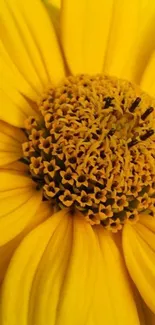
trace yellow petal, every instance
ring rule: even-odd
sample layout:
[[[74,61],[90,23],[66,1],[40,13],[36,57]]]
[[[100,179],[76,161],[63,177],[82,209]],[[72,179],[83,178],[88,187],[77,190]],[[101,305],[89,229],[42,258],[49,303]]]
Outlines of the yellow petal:
[[[51,205],[50,205],[46,202],[41,202],[37,210],[34,215],[33,214],[31,218],[28,218],[26,225],[25,223],[25,228],[16,236],[12,239],[3,245],[0,246],[0,257],[1,255],[0,264],[0,284],[3,279],[8,266],[10,260],[16,248],[24,237],[26,236],[26,234],[50,216],[52,212]],[[17,197],[20,192],[22,191],[21,190],[16,191]],[[25,197],[26,195],[27,194],[25,190]],[[15,195],[15,190],[14,193]],[[27,219],[27,214],[26,217]]]
[[[151,95],[155,97],[155,51],[154,51],[150,58],[150,59],[146,67],[141,80],[141,88],[143,89]]]
[[[96,242],[95,237],[90,226],[81,219],[74,217],[72,226],[72,220],[70,217],[66,220],[62,220],[52,237],[39,266],[35,278],[32,289],[32,294],[30,314],[31,324],[46,325],[54,324],[59,325],[63,324],[66,325],[85,325],[87,321],[89,311],[91,307],[91,302],[93,295],[96,275],[95,271],[97,259],[96,258]]]
[[[26,138],[24,134],[20,129],[13,127],[9,125],[4,122],[0,121],[0,166],[3,166],[17,160],[21,157],[22,157],[22,148],[21,144],[25,141],[26,141]]]
[[[148,217],[147,217],[143,214],[141,214],[140,217],[140,223],[144,225],[154,233],[155,233],[155,223],[154,218]]]
[[[92,310],[95,309],[95,311],[92,324],[103,325],[105,319],[105,324],[115,325],[116,324],[120,325],[124,324],[126,325],[130,324],[136,325],[140,324],[131,284],[122,255],[122,251],[118,248],[119,244],[117,245],[114,239],[119,240],[115,234],[114,238],[109,232],[104,231],[102,227],[96,227],[96,231],[99,241],[101,253],[100,270],[99,274],[96,275],[98,280],[95,286],[96,290],[97,296],[94,295],[94,300]],[[104,319],[103,317],[104,312]]]
[[[19,247],[11,261],[4,283],[2,295],[2,325],[17,325],[18,322],[21,325],[63,325],[86,325],[91,308],[90,304],[92,300],[95,286],[96,272],[95,273],[97,259],[96,248],[96,239],[90,226],[81,219],[77,218],[72,219],[64,210],[55,215],[28,235]]]
[[[155,316],[147,306],[140,295],[136,287],[133,287],[135,300],[136,301],[136,305],[138,312],[140,321],[140,325],[154,325],[155,323]]]
[[[123,235],[123,245],[125,260],[130,274],[142,297],[145,302],[151,310],[155,313],[155,254],[154,246],[155,242],[155,232],[149,228],[150,226],[150,221],[147,228],[147,219],[152,218],[155,224],[155,220],[151,217],[146,215],[146,226],[138,224],[134,226],[126,225],[124,226]]]
[[[59,47],[56,38],[53,27],[42,1],[36,0],[32,1],[16,0],[12,3],[12,0],[1,0],[2,26],[4,30],[2,32],[2,40],[13,61],[21,70],[30,83],[36,88],[40,87],[41,84],[46,85],[48,80],[57,81],[63,77],[64,72],[63,68],[63,64]],[[33,18],[35,13],[35,19]]]
[[[0,41],[0,64],[1,76],[3,76],[3,80],[5,78],[11,85],[26,97],[31,99],[32,100],[36,99],[39,94],[38,90],[35,90],[29,82],[25,79],[23,75],[20,71],[16,65],[12,60],[11,56],[8,53],[2,41]]]
[[[57,213],[35,229],[24,239],[15,253],[8,268],[3,287],[2,296],[2,325],[35,325],[80,325],[101,325],[105,324],[116,325],[129,324],[140,325],[127,272],[120,253],[111,235],[106,235],[102,229],[93,231],[90,225],[85,222],[81,217],[76,216],[72,219],[68,212],[64,210]]]
[[[17,90],[15,88],[5,76],[5,71],[3,71],[1,76],[0,83],[0,94],[1,100],[0,115],[0,119],[15,126],[20,127],[24,127],[24,120],[29,116],[33,116],[37,115],[36,111],[32,108],[30,104],[22,94]]]
[[[60,220],[54,217],[51,224],[51,219],[50,219],[35,230],[22,242],[11,262],[4,286],[2,303],[2,307],[3,315],[2,323],[7,324],[16,325],[19,323],[20,325],[27,324],[31,324],[28,320],[29,314],[28,316],[29,298],[32,284],[34,276],[41,258],[47,246],[51,236]],[[14,286],[16,288],[15,292],[16,298],[11,297],[11,293],[10,289]],[[21,281],[23,281],[23,291],[21,288]],[[10,302],[8,305],[8,296],[10,296]],[[15,312],[18,310],[19,311],[19,315]],[[10,281],[12,277],[15,281]],[[18,267],[18,272],[16,271]],[[11,278],[9,277],[11,273]],[[21,294],[21,290],[23,294]]]
[[[0,208],[0,257],[0,283],[3,278],[10,259],[15,249],[18,245],[22,238],[32,229],[37,225],[46,219],[53,212],[51,206],[47,203],[41,201],[41,193],[36,191],[35,185],[30,178],[26,176],[26,169],[24,164],[18,163],[14,163],[4,167],[0,171]]]
[[[12,101],[0,88],[1,105],[0,110],[0,119],[8,123],[18,127],[23,127],[24,125],[24,121],[27,117],[23,110],[13,102]]]
[[[54,26],[56,33],[59,39],[60,37],[60,7],[61,5],[60,0],[45,0],[45,4],[47,8],[49,14],[52,20],[52,22]]]
[[[46,87],[51,82],[58,82],[64,75],[63,63],[59,47],[54,30],[46,9],[42,2],[38,0],[33,1],[15,0],[13,2],[10,0],[1,0],[0,5],[0,20],[2,45],[0,50],[2,58],[1,64],[2,76],[1,90],[2,92],[2,106],[0,116],[3,120],[19,127],[23,125],[23,121],[27,115],[32,115],[33,110],[28,102],[23,95],[32,99],[32,92],[34,95],[34,100],[36,100],[36,94],[41,94]],[[17,69],[17,77],[12,72]],[[21,78],[21,85],[18,84]],[[15,82],[13,84],[13,78],[15,78]]]
[[[135,226],[137,234],[149,245],[151,249],[155,252],[155,231],[154,231],[150,229],[146,226],[140,222],[138,224],[137,222],[136,228]],[[152,218],[153,220],[153,217]]]
[[[18,325],[17,324],[23,325],[34,324],[31,320],[29,306],[29,300],[31,297],[31,290],[35,284],[33,284],[34,278],[37,274],[37,270],[42,262],[42,257],[48,249],[50,257],[46,261],[45,270],[42,274],[43,277],[47,272],[47,266],[51,264],[53,269],[57,268],[57,264],[56,266],[52,264],[52,255],[56,257],[60,255],[60,260],[65,260],[65,255],[62,255],[66,249],[66,245],[70,245],[71,239],[65,240],[65,245],[61,244],[60,251],[54,250],[58,245],[60,234],[60,239],[62,239],[62,232],[64,236],[64,227],[67,231],[68,218],[66,218],[65,213],[61,211],[32,231],[23,241],[19,247],[10,264],[3,288],[2,299],[2,324]],[[55,240],[55,231],[57,231],[57,238],[56,242],[51,243],[51,239],[53,235]],[[40,283],[35,293],[40,293],[39,287],[43,285],[43,278],[42,278]],[[49,312],[53,304],[49,301],[46,307]],[[45,293],[43,289],[41,293],[42,298],[45,298],[46,291]],[[45,284],[45,286],[50,279],[50,270],[48,270],[49,276]],[[44,324],[49,325],[45,321],[48,315],[44,315]],[[13,288],[15,287],[14,298],[11,293]],[[58,272],[58,276],[61,275],[62,267]],[[51,247],[53,243],[55,247]],[[66,257],[66,263],[67,261],[67,255]],[[23,285],[21,286],[21,280]],[[39,308],[37,312],[40,312]],[[60,223],[60,228],[58,227]],[[50,325],[52,325],[51,321]],[[60,282],[55,283],[56,284]]]
[[[14,171],[18,172],[21,176],[21,174],[28,175],[29,173],[29,169],[28,165],[23,163],[24,162],[18,161],[14,161],[16,162],[13,162],[3,166],[1,166],[1,170],[5,171],[5,173],[8,169],[9,172]],[[32,186],[32,181],[31,184]],[[34,183],[33,186],[34,188]]]
[[[126,67],[131,59],[131,53],[135,50],[135,46],[137,38],[138,29],[139,23],[139,12],[140,4],[139,0],[130,0],[132,1],[124,0],[118,0],[114,1],[114,5],[112,21],[110,33],[109,41],[107,49],[106,60],[104,69],[105,73],[116,76],[122,78],[127,78],[126,71]]]
[[[137,28],[138,34],[136,33],[137,37],[132,49],[131,48],[129,60],[124,60],[126,64],[124,68],[125,73],[125,77],[129,80],[139,83],[152,52],[154,50],[155,38],[155,23],[154,25],[155,17],[155,2],[151,0],[143,0],[139,1],[139,3],[140,8],[139,9],[138,26]],[[129,2],[133,5],[134,7],[134,2]],[[132,20],[131,22],[131,30],[132,28]],[[124,46],[124,44],[121,45]]]
[[[1,205],[0,214],[0,245],[3,245],[21,232],[34,215],[40,204],[41,200],[41,193],[36,191],[35,186],[31,179],[22,173],[16,171],[10,170],[0,170],[0,177],[1,181],[0,186],[0,207]]]
[[[103,69],[105,54],[107,47],[109,32],[111,21],[112,14],[113,0],[106,1],[96,0],[80,0],[76,1],[70,0],[62,0],[62,22],[61,27],[62,41],[63,47],[67,62],[71,71],[73,74],[80,73],[88,73],[90,74],[101,73]]]
[[[155,323],[155,313],[152,313],[150,309],[144,304],[146,303],[143,303],[143,307],[145,318],[146,325],[154,325]]]
[[[54,6],[59,9],[60,9],[61,4],[61,0],[43,0],[46,2],[44,3],[51,4],[53,6]]]

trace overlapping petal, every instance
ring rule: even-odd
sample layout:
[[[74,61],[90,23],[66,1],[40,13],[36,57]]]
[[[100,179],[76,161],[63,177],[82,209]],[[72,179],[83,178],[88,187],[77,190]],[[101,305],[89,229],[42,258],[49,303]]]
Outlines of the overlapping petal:
[[[65,210],[54,215],[30,233],[23,241],[14,255],[8,269],[3,288],[2,297],[2,325],[16,325],[18,321],[22,325],[30,325],[34,324],[41,325],[80,325],[101,325],[104,323],[113,325],[126,323],[140,325],[137,311],[132,292],[132,289],[124,263],[118,248],[112,236],[100,229],[94,231],[91,226],[78,216],[71,218]],[[130,313],[130,320],[127,319]],[[17,267],[19,271],[17,275]]]
[[[50,16],[56,32],[56,33],[58,37],[59,42],[60,40],[60,21],[61,1],[59,0],[45,0],[45,4],[47,8],[48,12]]]
[[[62,43],[67,62],[70,69],[71,73],[75,74],[80,73],[85,73],[92,74],[101,73],[103,69],[104,60],[108,42],[108,39],[112,16],[113,0],[105,1],[95,0],[81,0],[77,1],[73,0],[63,0],[62,2],[61,23],[62,21],[61,28]]]
[[[13,0],[2,0],[0,4],[1,14],[0,18],[1,30],[1,37],[2,43],[1,47],[2,57],[2,74],[4,74],[1,86],[2,106],[0,116],[2,119],[16,126],[22,126],[23,122],[27,115],[32,115],[33,110],[29,102],[26,100],[25,95],[32,100],[32,94],[41,94],[50,82],[58,82],[64,75],[64,68],[60,50],[53,27],[45,7],[42,2],[38,0],[33,1]],[[13,71],[17,70],[17,80],[13,72]],[[22,84],[18,84],[21,78]],[[35,95],[33,99],[36,100],[37,96]],[[15,78],[15,82],[13,85],[13,78]],[[27,92],[29,88],[30,94]]]
[[[137,48],[135,50],[135,46],[137,39],[138,33],[139,21],[140,1],[138,0],[124,1],[120,0],[116,0],[114,3],[112,20],[110,32],[108,45],[107,46],[106,59],[104,68],[104,72],[118,77],[119,78],[127,78],[128,69],[127,65],[130,64],[131,59],[134,53]]]
[[[1,0],[0,7],[1,11],[0,22],[2,28],[0,48],[2,80],[0,89],[2,102],[0,117],[3,121],[0,125],[0,235],[0,282],[8,268],[2,291],[2,301],[0,321],[1,325],[103,325],[103,323],[113,325],[154,325],[154,314],[149,311],[148,306],[155,314],[155,222],[153,218],[141,216],[140,221],[135,226],[125,225],[123,232],[123,247],[128,273],[123,258],[118,236],[114,237],[100,226],[93,228],[79,216],[70,216],[66,210],[61,211],[52,216],[52,207],[47,203],[41,201],[42,197],[41,192],[36,190],[36,185],[28,176],[27,167],[15,161],[21,157],[21,143],[25,141],[24,134],[15,127],[23,127],[25,118],[30,115],[38,115],[37,108],[34,104],[49,82],[57,83],[65,74],[62,58],[57,38],[43,2],[39,0]],[[152,0],[133,1],[63,0],[61,16],[61,34],[64,53],[71,73],[85,73],[94,74],[104,72],[139,82],[141,78],[141,87],[154,96],[155,92],[154,76],[155,64],[155,58],[153,53],[155,41],[155,6]],[[147,306],[143,307],[140,297],[140,308],[130,280],[129,273]],[[58,11],[52,12],[52,19],[58,31]],[[14,125],[9,128],[8,123]]]
[[[148,325],[154,325],[155,323],[155,313],[154,313],[146,306],[144,302],[142,302],[143,306],[145,320],[145,324]]]
[[[134,226],[126,225],[124,226],[123,235],[123,245],[125,260],[130,274],[143,299],[151,310],[155,313],[155,221],[153,217],[149,216],[143,216],[140,223],[138,223]]]
[[[116,234],[114,238],[110,233],[106,231],[101,227],[96,227],[96,231],[99,242],[101,254],[101,258],[99,264],[99,272],[96,276],[97,281],[95,285],[96,291],[94,295],[94,299],[92,309],[92,316],[93,324],[102,325],[103,323],[113,325],[118,324],[124,324],[129,325],[133,324],[140,325],[140,323],[132,289],[132,287],[126,268],[122,255],[122,251],[120,249],[119,239]]]
[[[55,324],[86,324],[88,313],[93,292],[95,275],[94,271],[96,258],[94,254],[90,255],[90,251],[94,252],[96,242],[90,226],[85,224],[81,221],[75,219],[72,226],[72,219],[62,211],[55,215],[35,230],[24,240],[14,256],[11,263],[4,283],[2,308],[3,316],[2,323],[14,325],[19,321],[21,325],[40,324],[52,325]],[[21,280],[24,284],[24,291],[21,287]],[[19,268],[18,277],[16,273],[17,266]],[[77,282],[77,273],[82,273],[79,277]],[[14,291],[16,297],[10,294]]]
[[[155,315],[148,307],[143,300],[143,299],[140,295],[140,294],[135,286],[133,288],[134,298],[135,296],[136,306],[137,308],[140,321],[140,325],[154,325],[155,323]]]
[[[142,89],[143,89],[151,95],[155,97],[155,75],[154,77],[155,71],[155,51],[154,51],[151,56],[149,61],[146,67],[142,76],[141,83],[141,85]]]
[[[2,279],[10,258],[15,248],[19,243],[26,233],[32,229],[42,221],[50,214],[52,214],[52,209],[46,204],[41,201],[41,193],[36,191],[35,186],[31,179],[25,174],[25,170],[22,171],[20,164],[15,163],[11,168],[10,164],[7,168],[0,170],[0,208],[0,257],[1,255],[0,264],[0,280]]]
[[[26,141],[26,138],[24,134],[21,130],[10,125],[2,121],[0,121],[0,166],[3,166],[10,163],[15,161],[22,157],[22,143]]]
[[[125,63],[123,77],[131,81],[133,81],[139,84],[144,71],[151,55],[154,50],[155,42],[155,23],[154,25],[155,17],[155,2],[151,0],[143,0],[139,1],[139,11],[137,19],[137,30],[135,30],[136,40],[133,34],[129,34],[131,35],[135,41],[133,44],[133,46],[123,61]],[[126,24],[128,24],[128,19],[130,20],[130,17],[129,17],[124,24],[123,29],[126,29]],[[134,1],[130,2],[134,8],[135,3]],[[130,26],[132,31],[133,26],[132,20]],[[129,15],[132,17],[131,11],[129,11]],[[121,48],[125,46],[123,42]],[[128,42],[128,36],[127,39]]]

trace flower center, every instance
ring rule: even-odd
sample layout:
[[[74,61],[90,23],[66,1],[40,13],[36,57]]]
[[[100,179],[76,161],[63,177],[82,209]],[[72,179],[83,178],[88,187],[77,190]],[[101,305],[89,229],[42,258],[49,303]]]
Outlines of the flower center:
[[[135,222],[141,213],[146,213],[154,216],[155,212],[155,111],[155,100],[144,93],[136,86],[126,81],[115,78],[100,75],[95,76],[81,75],[67,77],[58,87],[51,87],[38,104],[41,115],[40,120],[30,117],[25,124],[28,140],[23,146],[24,156],[27,160],[32,178],[37,184],[38,189],[42,188],[43,198],[49,200],[60,209],[65,207],[70,209],[74,212],[79,211],[92,225],[101,223],[104,227],[113,231],[120,229],[125,222]]]

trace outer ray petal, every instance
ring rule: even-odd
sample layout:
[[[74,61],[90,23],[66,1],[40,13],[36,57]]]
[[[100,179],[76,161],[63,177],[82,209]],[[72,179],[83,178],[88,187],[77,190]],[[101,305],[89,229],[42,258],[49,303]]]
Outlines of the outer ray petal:
[[[10,259],[13,252],[18,245],[21,240],[27,233],[41,222],[45,220],[53,212],[50,204],[41,201],[41,193],[36,191],[35,186],[31,179],[26,175],[27,169],[22,163],[13,163],[0,170],[0,180],[1,178],[0,187],[0,248],[0,283],[3,278],[5,272]]]
[[[0,119],[5,121],[15,126],[22,127],[24,126],[24,120],[29,116],[35,116],[39,114],[33,109],[28,101],[19,91],[15,89],[15,87],[5,76],[5,72],[3,69],[0,81],[0,96],[1,100],[0,115]]]
[[[102,72],[107,45],[110,26],[111,21],[113,0],[106,1],[94,0],[81,0],[77,1],[73,0],[63,0],[62,5],[62,23],[61,28],[62,40],[63,48],[65,53],[66,59],[70,69],[73,74],[80,73],[86,73],[93,74]]]
[[[100,268],[100,272],[97,276],[98,282],[95,284],[97,296],[94,295],[94,299],[92,309],[93,320],[92,324],[98,325],[102,325],[104,323],[103,312],[107,318],[105,324],[115,325],[115,324],[119,325],[124,324],[129,325],[133,324],[140,325],[140,323],[134,298],[130,281],[123,258],[122,257],[122,253],[119,248],[119,242],[117,246],[112,235],[106,231],[103,230],[102,227],[96,227],[96,232],[99,240],[101,252]],[[116,236],[115,234],[115,240],[120,240]]]
[[[129,80],[133,81],[137,83],[140,83],[141,78],[145,68],[148,62],[149,57],[150,57],[153,50],[154,50],[155,38],[155,23],[154,25],[155,17],[155,2],[151,0],[142,0],[138,2],[140,2],[140,6],[138,24],[139,25],[138,29],[138,33],[136,41],[131,51],[130,50],[130,55],[129,60],[125,60],[126,64],[124,67],[125,74],[124,76]],[[131,24],[131,29],[132,27],[132,22]]]
[[[146,325],[154,325],[155,323],[155,313],[152,313],[150,309],[143,303],[143,307],[145,318]]]
[[[137,289],[135,288],[137,287],[132,288],[134,289],[134,294],[136,302],[136,306],[138,311],[140,321],[140,325],[153,325],[155,324],[154,320],[155,322],[155,314],[153,314],[149,308],[147,306],[140,295]]]
[[[141,82],[141,87],[147,92],[151,95],[155,97],[155,51],[154,51],[147,65],[142,77]]]
[[[36,94],[40,94],[48,84],[50,82],[58,82],[64,75],[64,71],[63,64],[59,47],[53,27],[44,5],[40,0],[29,1],[19,0],[1,0],[0,7],[0,13],[1,35],[2,43],[1,47],[2,57],[2,73],[4,76],[1,87],[3,92],[3,100],[6,113],[2,109],[1,118],[11,123],[9,114],[14,112],[15,117],[12,123],[20,127],[25,114],[30,114],[31,108],[23,95],[26,95],[27,97],[32,99],[33,94],[36,101]],[[17,79],[14,75],[15,81],[13,85],[13,70],[17,70]],[[21,78],[23,84],[17,85]],[[7,79],[10,75],[11,79]],[[9,86],[10,92],[7,90]]]
[[[61,5],[61,0],[45,0],[45,2],[50,4],[58,8],[59,10]]]
[[[50,0],[52,1],[48,0],[45,0],[45,4],[49,13],[50,16],[58,37],[59,39],[60,33],[60,13],[61,1],[59,0],[54,0],[56,1]]]
[[[12,4],[12,0],[1,0],[2,22],[2,26],[7,32],[5,36],[2,32],[2,40],[6,48],[12,59],[30,82],[33,83],[34,87],[38,88],[40,83],[46,85],[49,80],[56,81],[63,77],[64,72],[62,60],[59,48],[54,31],[54,30],[42,1],[38,0],[31,1],[15,0]],[[19,49],[18,57],[14,50],[15,49]],[[24,55],[21,59],[19,54]],[[34,17],[34,12],[35,14],[35,20]]]
[[[32,99],[30,100],[35,100],[39,94],[38,89],[36,90],[32,87],[30,83],[24,78],[23,74],[19,71],[17,66],[12,60],[12,59],[8,53],[2,41],[0,41],[0,56],[1,60],[0,64],[1,74],[11,85],[21,93],[28,98]]]
[[[7,123],[0,121],[0,166],[3,166],[19,159],[22,155],[22,147],[21,145],[25,140],[26,142],[26,138],[23,132],[20,130],[7,124]]]
[[[50,240],[50,244],[45,252],[38,269],[33,285],[32,290],[31,311],[30,324],[36,323],[39,325],[45,324],[49,325],[53,324],[58,325],[64,324],[65,325],[85,325],[87,321],[89,311],[93,293],[95,281],[96,255],[96,240],[94,235],[90,226],[80,219],[75,217],[72,224],[72,220],[69,216],[68,220],[62,221]],[[40,283],[39,290],[38,287],[39,282]]]
[[[21,241],[26,235],[26,234],[50,216],[52,212],[51,206],[47,203],[43,202],[42,201],[39,205],[37,210],[34,215],[33,214],[31,218],[28,218],[27,223],[25,226],[25,228],[16,236],[5,244],[1,246],[0,247],[0,257],[1,255],[0,264],[0,283],[3,279],[10,260],[12,256],[14,251]],[[18,196],[19,191],[17,191],[16,193]],[[26,197],[26,192],[25,195]]]
[[[107,47],[107,51],[105,64],[104,71],[110,75],[114,75],[121,78],[126,78],[126,66],[131,59],[131,54],[135,49],[135,45],[137,38],[139,22],[139,18],[140,0],[130,0],[132,1],[124,0],[118,0],[113,2],[114,4],[112,21],[108,46]]]
[[[17,250],[16,254],[14,255],[10,264],[4,285],[2,296],[2,315],[1,324],[8,324],[15,325],[18,323],[28,325],[28,310],[29,298],[31,291],[32,282],[36,272],[38,264],[44,252],[52,234],[60,221],[59,216],[55,216],[51,224],[51,218],[37,228],[25,238]],[[12,286],[15,288],[16,299],[10,290]],[[14,281],[10,281],[10,280],[14,278]],[[21,280],[22,282],[22,289],[21,286]],[[17,309],[19,314],[16,313]]]
[[[149,217],[146,218],[146,216],[142,214],[140,217],[140,223],[145,226],[145,227],[149,229],[154,233],[155,233],[155,222],[154,218],[149,218],[151,217],[147,218]]]
[[[123,245],[125,260],[130,274],[141,295],[143,299],[151,310],[155,313],[155,266],[155,236],[154,225],[150,230],[150,223],[148,220],[148,227],[147,224],[147,219],[152,218],[153,225],[155,221],[152,217],[147,216],[145,221],[146,225],[142,224],[138,224],[132,227],[129,225],[125,225],[123,232]]]
[[[117,248],[111,236],[107,237],[98,232],[101,247],[101,251],[98,245],[98,240],[89,224],[85,223],[81,218],[77,217],[72,219],[65,210],[54,215],[30,233],[23,241],[12,258],[4,283],[2,295],[2,325],[16,325],[18,321],[22,325],[63,325],[101,325],[106,324],[115,325],[118,313],[116,309],[114,317],[114,309],[122,305],[121,313],[116,325],[121,325],[127,311],[126,303],[128,303],[128,315],[131,313],[129,324],[140,325],[137,314],[132,295],[131,288],[124,265]],[[123,295],[118,302],[117,292],[109,288],[111,278],[108,272],[113,273],[114,267],[117,262],[118,272],[116,268],[112,278],[112,283],[119,287],[119,293],[125,294],[125,300]],[[124,321],[129,321],[127,317]],[[113,280],[115,274],[116,278]],[[118,284],[115,283],[119,280]]]

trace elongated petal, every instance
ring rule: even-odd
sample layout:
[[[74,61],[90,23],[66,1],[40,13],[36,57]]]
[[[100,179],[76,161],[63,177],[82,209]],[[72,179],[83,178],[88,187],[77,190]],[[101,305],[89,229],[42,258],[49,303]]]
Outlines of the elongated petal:
[[[0,264],[0,284],[3,279],[9,263],[14,251],[21,241],[26,235],[26,234],[50,216],[51,216],[52,211],[51,207],[48,203],[42,202],[41,201],[34,215],[31,215],[31,218],[26,218],[28,219],[23,230],[17,235],[6,243],[1,245],[0,248],[0,257],[1,255]],[[18,195],[19,191],[15,193]],[[29,216],[27,213],[26,217]],[[25,192],[25,196],[26,198],[26,194]]]
[[[16,0],[12,2],[11,0],[2,0],[0,4],[0,13],[1,35],[2,43],[1,47],[2,57],[2,72],[4,76],[1,87],[3,92],[3,107],[0,117],[11,124],[11,117],[8,115],[15,115],[14,120],[12,119],[12,124],[20,127],[25,115],[29,114],[32,109],[23,94],[32,99],[32,95],[33,91],[37,94],[40,95],[50,82],[58,82],[64,75],[64,71],[63,64],[59,47],[54,30],[46,9],[42,1],[38,0],[30,1]],[[12,68],[18,69],[17,80],[15,75],[15,82],[12,86]],[[25,82],[18,86],[18,81],[23,78]],[[29,97],[28,89],[31,92]],[[6,71],[6,75],[5,72],[5,66],[7,66]],[[11,79],[7,79],[10,75]],[[8,87],[11,89],[9,93]],[[33,99],[36,100],[36,95]]]
[[[135,44],[134,45],[130,52],[130,56],[128,60],[125,60],[126,65],[124,66],[125,76],[127,79],[133,81],[137,83],[140,83],[141,78],[145,69],[152,52],[153,50],[154,52],[155,36],[155,23],[154,25],[155,17],[155,2],[151,0],[142,0],[138,2],[140,6],[139,12],[138,23],[138,28],[137,26],[138,33]],[[132,20],[131,22],[131,30],[132,28]],[[133,7],[134,6],[134,2],[132,2]],[[124,46],[124,44],[121,45]]]
[[[145,226],[143,222],[132,227],[129,225],[125,225],[123,232],[123,244],[124,254],[127,266],[130,274],[141,295],[143,299],[151,310],[155,313],[155,254],[155,236],[154,225],[151,229],[150,224],[150,220],[147,227],[147,219],[152,219],[151,223],[155,224],[155,220],[150,216],[145,216]]]
[[[8,82],[17,90],[26,97],[31,99],[32,100],[38,99],[37,98],[39,94],[38,89],[35,90],[31,84],[27,81],[21,71],[19,70],[17,65],[13,62],[12,58],[7,51],[7,50],[1,40],[0,41],[0,62],[1,76],[3,76],[3,83],[5,78],[7,80],[4,82]]]
[[[111,75],[114,75],[122,78],[126,78],[126,66],[130,61],[132,57],[132,52],[135,51],[135,46],[137,38],[139,22],[139,18],[140,0],[130,0],[132,1],[124,0],[118,0],[114,2],[112,22],[110,33],[109,41],[107,49],[106,59],[105,66],[105,72]]]
[[[41,193],[36,191],[35,185],[30,178],[26,176],[27,168],[23,163],[15,163],[7,165],[0,170],[0,208],[0,258],[0,283],[3,278],[10,259],[15,249],[18,245],[22,238],[32,229],[41,222],[45,220],[48,216],[52,214],[52,207],[47,203],[41,201]]]
[[[22,157],[22,148],[21,144],[25,141],[26,141],[26,138],[23,132],[17,128],[11,126],[4,122],[0,121],[0,166],[3,166],[17,160],[21,157]]]
[[[0,90],[1,103],[0,112],[0,119],[4,121],[17,127],[24,127],[24,121],[27,117],[26,113],[25,113],[22,105],[21,107],[16,105],[6,93],[1,89]],[[20,108],[22,107],[22,109]]]
[[[60,13],[61,1],[59,0],[45,0],[45,4],[47,8],[49,14],[55,29],[56,33],[58,37],[59,40],[60,36]]]
[[[39,325],[48,324],[54,324],[59,325],[63,323],[65,325],[77,324],[85,325],[87,320],[90,304],[92,299],[96,274],[95,275],[96,261],[96,242],[95,237],[90,226],[75,216],[72,227],[72,221],[69,217],[67,222],[63,221],[52,236],[49,247],[45,252],[39,267],[35,278],[34,285],[32,289],[31,312],[31,320],[30,324],[34,324],[35,322]],[[38,283],[40,283],[39,292],[38,289]]]
[[[91,301],[93,292],[95,275],[94,271],[96,258],[93,253],[96,241],[90,226],[84,224],[78,220],[74,220],[73,229],[72,228],[72,219],[64,212],[60,212],[40,226],[29,235],[23,242],[11,262],[4,285],[2,297],[2,308],[3,316],[2,323],[14,325],[19,321],[21,325],[36,324],[44,324],[48,325],[61,324],[82,324],[86,324],[88,310],[90,301]],[[24,285],[24,291],[21,287],[21,280]],[[16,270],[18,266],[19,271],[17,276]],[[82,264],[81,276],[79,273]],[[14,291],[15,297],[10,294]],[[77,282],[77,271],[79,275]]]
[[[154,51],[150,58],[150,59],[143,74],[141,81],[141,85],[142,89],[143,89],[151,95],[155,97],[155,76],[154,78],[155,70],[155,51]]]
[[[61,4],[61,0],[44,0],[45,2],[46,3],[51,4],[51,5],[56,7],[56,8],[60,9]]]
[[[2,168],[0,171],[0,207],[1,205],[0,214],[0,246],[2,246],[19,234],[27,225],[33,217],[40,204],[41,200],[41,193],[36,191],[34,182],[27,176],[25,171],[19,170],[20,165],[19,167],[18,163],[15,171],[15,163],[12,170],[11,166],[6,169]]]
[[[2,325],[15,325],[19,322],[22,325],[30,325],[34,324],[41,325],[101,325],[106,324],[115,325],[117,320],[117,325],[122,325],[124,320],[128,322],[127,315],[131,315],[129,324],[140,325],[127,273],[119,252],[111,236],[107,237],[102,234],[102,231],[97,234],[85,221],[77,216],[72,217],[64,210],[54,215],[30,233],[23,241],[12,258],[4,283],[2,295]],[[127,314],[127,303],[128,305],[128,314]]]
[[[146,217],[146,216],[142,214],[140,217],[140,224],[141,224],[143,225],[154,233],[155,233],[155,222],[154,218]]]
[[[150,309],[143,303],[143,307],[145,318],[146,325],[154,325],[155,323],[155,313],[152,313]]]
[[[136,287],[134,285],[133,290],[135,299],[140,321],[140,325],[154,325],[155,323],[155,314],[151,312],[151,311],[147,306],[140,295]]]
[[[62,5],[62,23],[61,27],[62,41],[63,47],[67,62],[72,73],[88,73],[90,74],[101,73],[103,69],[104,60],[108,42],[109,31],[111,22],[112,12],[113,0],[106,1],[94,0],[81,0],[77,1],[73,0],[63,0]]]
[[[96,228],[96,230],[99,241],[101,253],[100,272],[98,276],[98,280],[96,286],[96,292],[98,296],[94,296],[94,301],[92,310],[94,306],[95,311],[94,316],[92,311],[94,325],[95,324],[100,325],[104,323],[102,319],[103,312],[104,312],[105,324],[115,325],[116,324],[124,324],[128,325],[135,324],[140,324],[133,293],[132,291],[132,287],[121,252],[112,235],[101,228]],[[118,239],[115,234],[116,240]]]
[[[13,258],[10,265],[7,275],[2,296],[2,324],[10,324],[15,325],[19,322],[21,325],[28,324],[28,309],[30,290],[32,285],[32,281],[34,276],[41,258],[53,232],[60,221],[60,220],[57,216],[51,224],[51,219],[50,219],[44,223],[35,230],[23,241],[21,245],[17,250],[17,252]],[[11,287],[16,288],[14,293],[16,297],[10,291]],[[10,302],[8,305],[8,296]],[[14,278],[14,281],[10,281],[10,280]],[[17,316],[17,309],[19,313]],[[21,280],[23,285],[21,286]],[[18,272],[16,271],[18,268]],[[23,293],[23,295],[20,294]]]

